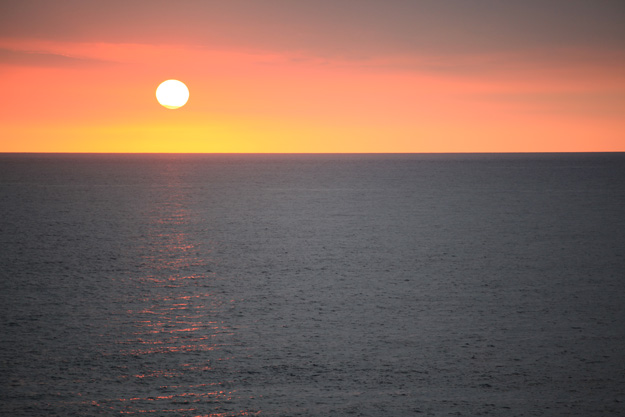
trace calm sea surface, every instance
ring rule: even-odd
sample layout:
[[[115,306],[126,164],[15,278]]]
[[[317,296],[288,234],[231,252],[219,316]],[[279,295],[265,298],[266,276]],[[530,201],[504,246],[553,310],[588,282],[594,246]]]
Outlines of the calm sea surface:
[[[574,416],[625,416],[625,154],[386,155],[0,155],[0,414],[8,416],[413,416],[417,415]]]

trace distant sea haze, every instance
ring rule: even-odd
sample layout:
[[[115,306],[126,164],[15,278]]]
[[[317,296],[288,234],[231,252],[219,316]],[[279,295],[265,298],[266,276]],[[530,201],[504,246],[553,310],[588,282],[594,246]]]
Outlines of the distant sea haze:
[[[478,154],[142,155],[0,154],[0,414],[10,416],[106,416],[129,415],[182,416],[360,416],[470,415],[521,416],[623,416],[625,408],[625,154]]]

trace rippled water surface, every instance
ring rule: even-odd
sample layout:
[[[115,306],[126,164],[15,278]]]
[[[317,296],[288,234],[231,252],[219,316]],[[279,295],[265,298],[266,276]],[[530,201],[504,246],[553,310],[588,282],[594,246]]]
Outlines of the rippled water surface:
[[[158,416],[309,416],[518,415],[616,416],[625,414],[625,157],[621,154],[527,155],[0,155],[0,414],[15,416],[153,415]]]

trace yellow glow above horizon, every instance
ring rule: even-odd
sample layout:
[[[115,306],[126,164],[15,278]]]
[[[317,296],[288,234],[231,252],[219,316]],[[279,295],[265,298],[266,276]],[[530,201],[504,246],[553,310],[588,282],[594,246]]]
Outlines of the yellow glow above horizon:
[[[180,81],[172,79],[163,82],[159,85],[156,91],[156,98],[161,105],[169,109],[177,109],[185,105],[189,98],[189,91],[186,85]]]
[[[15,41],[0,38],[0,48],[17,51],[37,50],[43,53],[20,52],[21,61],[0,63],[0,85],[5,98],[0,106],[0,152],[402,152],[500,152],[625,151],[625,121],[622,116],[625,94],[625,76],[622,71],[625,55],[582,51],[548,63],[532,54],[480,56],[448,57],[443,66],[451,68],[457,63],[484,71],[444,71],[419,64],[430,61],[427,56],[395,56],[360,59],[326,59],[295,53],[200,48],[193,46],[54,42],[29,40]],[[177,74],[194,89],[193,105],[180,112],[164,112],[153,102],[155,89],[163,79],[163,74]],[[170,108],[179,108],[184,102],[164,102]],[[578,60],[577,55],[597,58]]]

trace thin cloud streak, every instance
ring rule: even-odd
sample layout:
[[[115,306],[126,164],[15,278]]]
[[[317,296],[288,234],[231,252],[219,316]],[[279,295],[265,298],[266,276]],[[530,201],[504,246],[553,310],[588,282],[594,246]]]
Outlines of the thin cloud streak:
[[[0,61],[1,65],[27,67],[73,67],[78,66],[109,65],[115,62],[98,59],[79,57],[57,53],[18,50],[6,49],[0,48]]]

